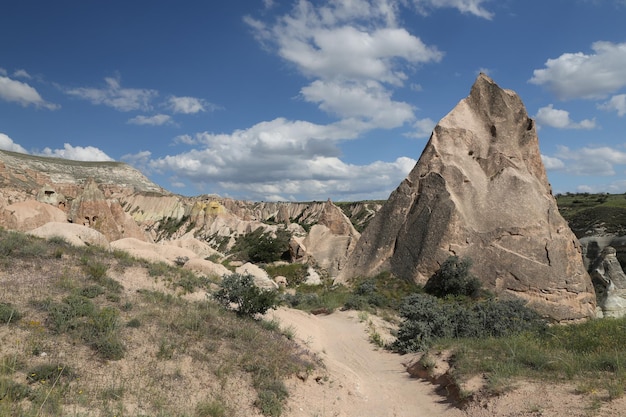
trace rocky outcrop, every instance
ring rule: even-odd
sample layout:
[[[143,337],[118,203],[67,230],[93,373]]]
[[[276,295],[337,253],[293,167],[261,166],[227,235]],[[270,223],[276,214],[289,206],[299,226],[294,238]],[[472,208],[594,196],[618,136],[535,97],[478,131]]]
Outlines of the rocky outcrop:
[[[75,197],[79,189],[91,178],[96,178],[102,187],[107,197],[118,194],[129,195],[139,192],[166,195],[170,193],[153,183],[137,170],[126,164],[118,162],[97,162],[75,161],[65,159],[35,156],[2,150],[0,150],[0,188],[9,188],[25,190],[30,193],[35,192],[45,185],[50,186],[56,193],[60,193],[67,197]]]
[[[365,230],[339,278],[344,281],[358,275],[372,275],[385,270],[400,278],[425,283],[450,255],[472,258],[474,264],[472,271],[487,287],[501,297],[517,297],[528,301],[529,306],[558,321],[583,319],[595,315],[595,296],[590,277],[584,267],[579,243],[559,213],[541,160],[534,122],[528,116],[521,99],[512,91],[502,89],[482,73],[477,79],[469,95],[439,122],[414,169],[393,193]]]
[[[594,261],[590,267],[590,273],[597,297],[598,305],[598,317],[621,317],[626,316],[626,276],[617,258],[615,249],[610,246],[606,246]]]
[[[60,209],[52,205],[39,202],[35,200],[28,200],[11,204],[5,207],[0,208],[0,225],[6,228],[19,231],[29,231],[44,225],[49,222],[67,222],[66,213]]]
[[[318,218],[318,223],[312,226],[308,234],[302,237],[294,237],[290,244],[292,256],[297,260],[310,263],[323,270],[333,277],[338,275],[352,251],[353,251],[360,236],[342,210],[328,200]]]
[[[85,226],[63,222],[49,222],[26,233],[42,238],[47,239],[58,237],[63,239],[74,246],[97,246],[105,248],[110,248],[109,242],[103,234],[95,230]]]

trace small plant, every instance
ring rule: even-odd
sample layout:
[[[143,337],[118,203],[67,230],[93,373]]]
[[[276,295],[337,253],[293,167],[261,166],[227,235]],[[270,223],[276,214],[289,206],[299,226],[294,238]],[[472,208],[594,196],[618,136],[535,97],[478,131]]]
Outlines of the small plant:
[[[475,298],[479,296],[482,284],[479,280],[470,273],[472,263],[469,258],[461,259],[456,256],[451,256],[442,264],[440,268],[427,282],[424,287],[424,291],[434,296],[442,298],[448,296],[463,296]]]
[[[64,364],[60,363],[56,364],[52,363],[39,365],[30,369],[27,374],[27,380],[30,384],[37,382],[53,382],[58,380],[63,377],[69,381],[75,377],[73,370]]]
[[[22,315],[18,310],[9,303],[0,302],[0,323],[9,324],[14,323],[21,319]]]
[[[274,291],[261,289],[255,285],[252,275],[243,275],[235,273],[224,277],[222,281],[220,290],[217,291],[214,296],[218,302],[229,310],[234,303],[237,314],[241,316],[253,317],[257,314],[263,314],[270,309],[274,309],[278,304],[278,294]]]
[[[200,402],[196,407],[194,417],[225,417],[227,414],[227,409],[221,400],[213,400],[205,402]]]
[[[92,285],[85,287],[80,291],[80,295],[84,297],[93,299],[94,298],[100,295],[105,293],[105,292],[104,288],[98,285]]]
[[[10,379],[6,378],[0,378],[0,404],[3,400],[7,400],[11,402],[17,402],[23,399],[28,398],[31,394],[31,389],[27,386],[23,384],[18,383]]]
[[[126,323],[126,326],[130,328],[139,328],[141,325],[141,321],[137,318],[133,318]]]

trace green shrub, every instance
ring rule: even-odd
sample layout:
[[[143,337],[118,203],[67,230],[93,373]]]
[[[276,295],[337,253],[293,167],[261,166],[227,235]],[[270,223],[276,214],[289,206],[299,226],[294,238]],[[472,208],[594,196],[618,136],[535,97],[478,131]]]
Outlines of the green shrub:
[[[105,289],[98,285],[91,285],[86,287],[85,287],[80,291],[80,295],[89,298],[94,298],[100,295],[105,293]]]
[[[238,315],[252,317],[258,314],[264,314],[267,310],[276,308],[278,304],[278,294],[274,291],[261,289],[254,284],[253,276],[249,275],[243,275],[235,273],[224,277],[221,284],[221,288],[214,295],[215,299],[226,308],[229,308],[233,302],[236,306],[236,311]]]
[[[288,392],[283,382],[279,380],[275,380],[259,389],[258,396],[255,404],[265,416],[277,417],[282,414],[283,402],[288,396]]]
[[[15,232],[7,232],[3,231],[0,235],[0,257],[39,257],[47,254],[48,250],[47,244],[44,240],[29,236],[23,233]]]
[[[521,300],[509,300],[503,301],[489,300],[468,304],[461,303],[455,300],[445,301],[426,294],[413,294],[407,298],[401,308],[400,313],[404,320],[399,327],[396,341],[392,345],[392,349],[403,353],[415,351],[424,351],[438,339],[451,338],[476,338],[501,337],[520,333],[526,331],[539,331],[545,329],[546,323],[536,312],[526,307]]]
[[[225,417],[227,414],[227,409],[220,400],[213,400],[208,402],[200,402],[196,407],[194,417]]]
[[[238,237],[232,250],[236,255],[238,259],[255,263],[271,263],[280,260],[284,255],[287,257],[289,250],[289,241],[291,237],[290,233],[281,229],[276,232],[275,237],[270,233],[264,233],[263,228],[259,228],[248,234]]]
[[[8,324],[17,322],[22,316],[20,312],[14,307],[9,303],[0,302],[0,323]]]
[[[268,265],[265,269],[269,276],[273,278],[277,276],[283,276],[287,279],[287,283],[289,287],[296,287],[300,285],[304,282],[306,278],[308,273],[308,269],[307,265],[298,263],[289,263],[291,264],[275,265]]]
[[[472,263],[469,258],[460,259],[456,256],[451,256],[442,264],[440,268],[427,282],[424,287],[424,291],[429,294],[442,298],[448,296],[464,296],[476,298],[479,294],[482,285],[480,281],[470,273]]]
[[[6,378],[0,378],[0,403],[5,399],[12,402],[16,402],[29,397],[31,393],[30,387],[16,382],[10,379]]]
[[[61,363],[56,364],[54,363],[49,363],[36,366],[30,369],[27,374],[27,380],[29,383],[42,382],[42,381],[49,382],[54,382],[63,377],[68,380],[74,379],[75,375],[72,369]]]

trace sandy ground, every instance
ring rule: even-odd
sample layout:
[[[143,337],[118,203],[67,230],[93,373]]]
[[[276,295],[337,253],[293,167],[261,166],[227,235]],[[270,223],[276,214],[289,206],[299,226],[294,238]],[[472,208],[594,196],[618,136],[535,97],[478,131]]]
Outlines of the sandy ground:
[[[290,395],[286,413],[287,417],[485,417],[497,416],[512,417],[532,416],[553,417],[626,416],[626,397],[609,402],[601,391],[583,395],[576,392],[574,380],[571,385],[522,382],[515,384],[515,389],[499,396],[475,401],[461,411],[436,391],[436,386],[424,380],[409,377],[404,364],[415,358],[409,355],[402,356],[379,349],[369,341],[367,320],[363,321],[356,312],[350,311],[317,316],[296,310],[282,308],[268,314],[267,319],[275,318],[286,328],[293,332],[297,341],[319,356],[325,366],[323,370],[317,370],[304,381],[295,378],[288,383]]]
[[[287,417],[353,417],[409,417],[464,416],[465,414],[448,403],[445,398],[437,394],[432,384],[409,376],[403,364],[411,357],[396,355],[375,347],[368,339],[367,324],[359,318],[356,312],[336,312],[330,315],[314,316],[298,310],[280,309],[267,315],[279,320],[282,327],[293,331],[297,340],[321,358],[326,370],[312,375],[304,382],[295,378],[290,384],[290,394]]]

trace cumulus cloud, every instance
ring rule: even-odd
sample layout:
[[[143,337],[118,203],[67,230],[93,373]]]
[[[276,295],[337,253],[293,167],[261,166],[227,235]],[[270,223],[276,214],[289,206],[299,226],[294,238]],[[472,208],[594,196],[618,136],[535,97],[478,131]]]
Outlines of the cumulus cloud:
[[[122,88],[118,78],[109,77],[105,79],[106,87],[102,88],[82,88],[66,89],[65,94],[87,100],[96,105],[105,105],[113,108],[119,111],[147,110],[151,109],[151,102],[158,94],[157,90],[145,89]]]
[[[322,110],[339,117],[356,119],[372,128],[394,128],[414,119],[412,105],[392,100],[392,89],[403,86],[408,77],[406,73],[423,64],[440,61],[444,55],[435,47],[429,46],[403,28],[397,27],[396,23],[399,3],[389,0],[374,1],[358,0],[315,4],[300,0],[290,13],[279,18],[272,26],[247,16],[245,20],[259,41],[295,67],[302,74],[314,80],[299,91],[305,100],[318,104]]]
[[[69,143],[65,143],[63,149],[53,149],[46,147],[39,155],[81,161],[113,161],[113,159],[104,152],[98,148],[91,146],[84,147],[80,146],[73,146]]]
[[[47,102],[42,98],[35,88],[26,83],[12,79],[6,76],[0,76],[0,99],[10,102],[15,102],[25,107],[31,105],[41,108],[46,108],[52,110],[59,108],[59,106],[55,104]]]
[[[191,97],[179,97],[173,96],[168,99],[168,106],[174,113],[191,114],[202,112],[215,110],[216,106],[202,99]]]
[[[301,93],[305,100],[319,104],[320,109],[343,118],[361,118],[371,123],[373,127],[386,128],[392,128],[400,126],[413,119],[413,107],[407,103],[392,100],[390,92],[377,82],[373,81],[362,83],[342,83],[318,80],[301,89]]]
[[[28,151],[20,145],[16,143],[7,135],[3,133],[0,133],[0,149],[10,151],[28,154]]]
[[[612,111],[616,111],[619,117],[626,115],[626,94],[620,94],[611,97],[608,101],[599,105],[598,107],[603,110]]]
[[[139,115],[133,118],[129,119],[127,123],[132,124],[141,125],[160,126],[166,124],[172,124],[173,122],[171,116],[163,114],[156,114],[158,115],[148,116]]]
[[[563,161],[558,158],[552,157],[545,155],[542,154],[541,156],[544,166],[547,171],[557,170],[561,170],[565,168],[565,165]]]
[[[482,8],[482,3],[486,3],[490,0],[412,0],[417,10],[426,15],[430,9],[441,8],[457,8],[460,12],[473,15],[490,20],[493,18],[494,14],[483,7]]]
[[[536,121],[539,125],[562,129],[584,129],[588,130],[593,129],[596,127],[595,119],[585,119],[579,122],[575,122],[571,119],[568,111],[554,108],[552,104],[539,109],[535,117]]]
[[[557,151],[554,158],[561,160],[565,166],[561,167],[551,167],[554,169],[559,169],[568,173],[580,175],[612,176],[616,174],[615,165],[626,165],[626,152],[605,146],[603,147],[585,147],[578,149],[571,149],[565,146],[558,146]],[[541,157],[545,161],[546,155]]]
[[[592,43],[593,54],[586,54],[582,52],[572,53],[564,53],[560,57],[547,60],[543,69],[537,69],[533,71],[533,77],[528,81],[534,84],[544,86],[554,93],[560,99],[573,99],[577,98],[594,99],[605,97],[609,94],[618,90],[626,85],[626,43],[602,42]]]
[[[281,118],[268,122],[262,122],[248,129],[235,131],[230,134],[215,134],[206,132],[184,137],[183,142],[193,142],[199,148],[149,161],[149,166],[153,171],[173,173],[174,180],[192,183],[198,186],[216,184],[226,193],[245,193],[249,199],[268,200],[270,196],[279,196],[283,199],[323,199],[340,196],[363,197],[369,192],[369,197],[387,198],[388,194],[407,174],[416,162],[409,158],[400,158],[393,162],[376,162],[363,166],[350,165],[341,160],[337,142],[346,138],[346,129],[343,122],[327,125],[320,125],[302,121],[290,121]]]

